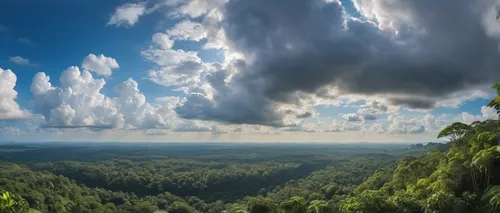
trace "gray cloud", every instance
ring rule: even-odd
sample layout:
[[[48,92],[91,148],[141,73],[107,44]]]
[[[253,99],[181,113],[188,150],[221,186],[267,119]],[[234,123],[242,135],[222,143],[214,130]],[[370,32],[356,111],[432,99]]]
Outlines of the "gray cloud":
[[[431,108],[435,106],[437,100],[430,98],[421,97],[415,98],[407,97],[409,98],[391,98],[390,97],[389,102],[395,105],[399,105],[411,108],[418,109],[427,109]]]
[[[351,113],[347,114],[342,114],[342,116],[346,121],[350,122],[354,122],[369,121],[377,120],[377,117],[375,115],[369,114],[364,114],[362,115]]]
[[[346,118],[348,122],[357,122],[362,121],[362,118],[356,115],[354,116],[350,116]]]
[[[368,121],[377,120],[377,117],[374,115],[370,114],[367,114],[363,115],[363,120]]]
[[[381,18],[377,20],[349,18],[343,6],[336,3],[327,4],[320,0],[272,1],[255,1],[233,0],[226,4],[222,23],[229,45],[252,59],[238,64],[236,73],[229,83],[210,83],[216,91],[214,99],[210,100],[197,93],[189,96],[183,106],[176,110],[182,118],[226,121],[232,123],[248,123],[281,126],[285,115],[277,110],[280,103],[299,104],[308,96],[322,96],[325,86],[336,86],[342,94],[353,94],[386,96],[390,104],[412,108],[433,108],[437,102],[455,92],[486,84],[500,77],[500,65],[497,41],[487,36],[483,24],[485,10],[493,5],[494,1],[472,1],[468,0],[446,1],[416,1],[354,0],[361,13],[368,11],[375,14],[366,14]],[[383,23],[389,23],[398,31],[392,31]],[[382,107],[380,111],[388,110]]]
[[[420,37],[410,33],[395,38],[401,42],[415,40],[416,45],[396,43],[394,39],[386,35],[369,23],[353,19],[347,20],[347,30],[344,30],[344,16],[342,7],[336,4],[331,4],[321,7],[310,1],[231,1],[227,7],[227,32],[232,41],[236,41],[236,46],[247,52],[253,52],[259,58],[250,67],[251,71],[245,72],[246,76],[253,78],[258,77],[268,81],[266,92],[269,97],[280,99],[288,92],[301,91],[313,93],[325,84],[338,84],[348,93],[374,94],[389,93],[406,95],[411,94],[435,97],[440,97],[464,88],[469,84],[473,85],[488,82],[490,76],[500,77],[495,68],[499,68],[497,42],[486,37],[480,21],[482,17],[472,11],[472,1],[456,1],[444,3],[437,3],[426,1],[411,1],[407,4],[397,1],[391,7],[408,7],[416,19],[416,24],[428,32]],[[296,47],[291,51],[285,49],[288,43]],[[409,105],[414,105],[415,100],[410,100]],[[287,8],[287,10],[276,10],[279,8]]]
[[[191,93],[186,99],[185,103],[181,106],[176,108],[176,112],[180,117],[188,119],[213,120],[230,123],[243,124],[258,124],[274,126],[283,126],[282,117],[285,112],[282,113],[276,112],[275,104],[263,96],[255,95],[259,93],[259,88],[251,87],[247,88],[242,85],[225,84],[224,80],[226,77],[225,71],[219,71],[207,76],[209,84],[218,92],[214,96],[214,101],[209,100],[204,94],[198,93]]]
[[[308,118],[312,116],[312,113],[310,112],[305,112],[305,113],[297,115],[296,118]]]

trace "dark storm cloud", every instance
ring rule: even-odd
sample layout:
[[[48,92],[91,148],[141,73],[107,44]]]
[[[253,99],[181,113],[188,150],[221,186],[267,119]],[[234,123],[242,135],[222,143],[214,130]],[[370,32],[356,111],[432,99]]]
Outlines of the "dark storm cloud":
[[[415,109],[427,109],[431,108],[435,106],[435,100],[423,98],[392,98],[388,100],[390,101],[389,102],[394,105],[399,105]]]
[[[335,4],[321,5],[316,1],[248,1],[236,0],[230,2],[226,9],[226,31],[228,36],[241,51],[253,53],[257,58],[244,74],[246,78],[257,78],[266,82],[266,95],[273,99],[282,100],[289,92],[300,91],[314,93],[325,84],[337,84],[348,93],[371,94],[391,93],[441,97],[469,86],[488,82],[493,77],[500,78],[497,42],[486,37],[481,22],[482,14],[474,11],[474,1],[448,1],[444,2],[428,1],[400,1],[391,1],[400,6],[409,8],[416,26],[425,29],[426,33],[421,35],[409,33],[396,38],[401,42],[408,42],[412,40],[413,44],[398,44],[392,36],[382,32],[370,23],[350,18],[344,26],[345,17],[342,6]],[[287,49],[287,45],[291,45],[292,49]]]
[[[327,4],[320,0],[296,0],[292,1],[278,0],[232,0],[226,4],[222,25],[232,46],[252,59],[250,64],[241,63],[237,73],[230,84],[214,84],[218,94],[214,101],[201,100],[197,97],[189,97],[184,109],[196,104],[188,102],[190,98],[199,102],[197,106],[207,106],[194,109],[194,113],[182,109],[177,110],[182,117],[225,121],[233,123],[250,123],[280,125],[284,115],[275,111],[278,103],[298,103],[297,92],[322,96],[324,87],[329,85],[338,86],[343,94],[387,95],[390,104],[415,108],[433,108],[437,101],[455,92],[500,79],[500,63],[497,42],[486,35],[482,24],[482,20],[485,9],[492,1],[473,1],[467,0],[445,1],[414,1],[355,0],[362,3],[380,4],[386,18],[393,18],[393,23],[399,24],[397,36],[393,31],[380,29],[372,22],[347,16],[344,8],[336,3]]]
[[[229,123],[242,124],[257,124],[273,126],[284,126],[282,119],[282,115],[292,112],[284,112],[281,114],[276,111],[274,103],[261,95],[255,95],[260,93],[259,87],[249,87],[245,84],[227,84],[223,81],[227,76],[227,70],[221,70],[205,76],[209,84],[217,91],[214,97],[214,101],[209,100],[203,93],[191,93],[186,99],[183,105],[174,109],[180,117],[188,119],[212,120]]]

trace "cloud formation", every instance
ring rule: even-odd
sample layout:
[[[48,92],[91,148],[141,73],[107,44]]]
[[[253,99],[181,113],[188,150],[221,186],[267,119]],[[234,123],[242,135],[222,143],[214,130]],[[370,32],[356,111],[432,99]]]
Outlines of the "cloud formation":
[[[111,129],[140,130],[150,135],[162,135],[180,132],[218,133],[239,132],[278,134],[282,131],[293,132],[343,132],[409,134],[419,134],[439,131],[445,124],[455,120],[467,122],[497,117],[494,110],[483,107],[479,116],[467,111],[458,115],[434,115],[433,108],[460,108],[465,101],[491,98],[491,93],[486,89],[493,79],[500,79],[498,42],[500,38],[500,24],[492,21],[494,0],[476,1],[459,0],[451,2],[374,0],[355,0],[348,2],[317,0],[271,1],[225,0],[170,0],[123,4],[116,9],[107,24],[119,27],[132,27],[145,15],[159,10],[168,20],[168,29],[159,29],[159,23],[151,38],[151,43],[140,52],[141,56],[152,65],[145,73],[145,78],[170,90],[180,97],[161,97],[148,102],[136,81],[130,78],[116,85],[106,85],[107,80],[120,66],[115,59],[107,56],[90,54],[84,59],[80,67],[69,67],[58,79],[60,84],[52,82],[48,75],[42,72],[35,75],[30,89],[33,94],[33,113],[44,115],[40,123],[46,132],[80,128],[95,130]],[[18,117],[25,112],[16,104],[15,75],[4,74],[1,93],[0,119]],[[11,58],[12,62],[22,65],[32,64],[20,56]],[[222,53],[221,59],[203,60],[213,52]],[[102,92],[106,86],[115,88],[110,94]]]
[[[160,106],[156,107],[146,102],[146,98],[140,91],[137,82],[130,78],[115,87],[115,91],[119,96],[112,98],[106,96],[100,92],[106,83],[104,79],[95,79],[88,69],[96,71],[96,67],[88,67],[82,71],[77,67],[73,66],[64,71],[60,77],[61,87],[55,87],[49,82],[50,78],[43,72],[37,73],[34,78],[30,88],[34,98],[34,110],[44,116],[45,120],[44,126],[50,128],[85,128],[104,129],[113,128],[136,129],[144,129],[167,128],[169,127],[165,117],[171,109],[165,109]],[[101,59],[109,60],[103,56]]]
[[[115,69],[119,68],[119,65],[116,60],[110,57],[107,57],[102,54],[98,56],[97,56],[93,54],[89,54],[83,61],[82,64],[82,68],[96,73],[100,75],[107,76],[111,76],[112,74],[112,70]]]
[[[121,6],[117,7],[114,13],[110,18],[110,19],[106,25],[115,25],[118,27],[122,26],[126,27],[130,27],[134,25],[138,22],[140,16],[144,15],[146,12],[146,5],[144,4],[138,3],[136,4],[132,3],[128,3]]]
[[[207,12],[202,23],[208,43],[216,38],[223,42],[227,57],[232,53],[238,53],[243,56],[238,60],[226,60],[219,71],[211,72],[205,83],[210,89],[210,94],[197,91],[190,95],[177,111],[182,118],[216,120],[232,123],[244,123],[285,126],[288,113],[281,112],[284,105],[293,105],[297,108],[307,108],[318,103],[320,99],[336,99],[348,95],[375,96],[386,101],[388,106],[415,109],[430,109],[438,106],[455,107],[461,102],[488,95],[470,92],[479,87],[490,84],[493,79],[500,79],[498,56],[497,39],[485,33],[487,27],[483,23],[486,13],[494,6],[494,1],[481,2],[460,0],[451,2],[370,0],[354,0],[354,9],[360,13],[361,17],[351,17],[343,6],[336,1],[328,3],[322,0],[274,1],[255,1],[233,0],[226,3],[223,9]],[[388,110],[383,107],[364,114],[368,118],[374,118],[373,114]],[[424,128],[417,127],[404,132],[421,132]],[[223,31],[212,38],[210,33]],[[226,72],[232,66],[233,72]],[[233,112],[236,107],[238,113]]]
[[[497,113],[495,109],[484,106],[482,106],[480,112],[482,113],[479,115],[473,115],[467,112],[462,112],[460,115],[461,121],[465,123],[469,124],[475,121],[480,121],[490,119],[497,119],[499,118]]]
[[[17,77],[10,69],[4,70],[0,68],[0,120],[4,120],[25,119],[30,116],[30,113],[26,111],[21,109],[15,99],[18,93],[13,89],[16,85]]]
[[[27,66],[35,65],[28,59],[24,58],[20,56],[13,56],[15,57],[10,57],[9,60],[13,63],[18,64],[16,65]]]

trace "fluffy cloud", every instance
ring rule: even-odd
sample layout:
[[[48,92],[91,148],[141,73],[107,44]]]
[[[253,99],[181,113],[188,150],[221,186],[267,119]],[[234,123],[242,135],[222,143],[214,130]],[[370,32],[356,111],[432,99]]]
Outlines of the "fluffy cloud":
[[[165,50],[159,49],[149,49],[141,52],[141,54],[147,59],[155,63],[160,66],[175,66],[185,62],[194,62],[201,63],[201,59],[197,56],[197,52],[193,51],[175,50],[169,49]]]
[[[178,23],[172,28],[167,31],[167,35],[171,38],[181,40],[186,40],[199,41],[204,38],[205,38],[207,33],[204,29],[202,25],[199,23],[194,22],[187,20],[185,20]]]
[[[161,33],[157,33],[153,35],[152,41],[156,44],[162,49],[167,50],[172,48],[174,44],[174,40],[170,39],[170,38],[167,34]]]
[[[45,117],[46,123],[45,125],[49,127],[67,128],[84,127],[99,127],[104,128],[115,127],[123,125],[123,116],[118,112],[111,99],[100,93],[106,82],[102,79],[94,79],[89,71],[85,70],[81,72],[78,67],[70,67],[62,73],[60,77],[61,87],[55,87],[49,82],[50,78],[43,72],[36,74],[30,88],[34,98],[34,110],[40,113]]]
[[[453,122],[448,115],[444,114],[437,116],[428,113],[414,116],[404,116],[395,112],[394,114],[390,114],[387,118],[388,124],[387,133],[396,134],[411,134],[430,133],[434,133],[438,132],[447,125]]]
[[[21,109],[15,99],[18,93],[13,89],[16,85],[17,77],[10,69],[4,70],[0,68],[0,120],[21,119],[27,118],[30,114],[26,111]]]
[[[167,6],[172,6],[176,7],[175,11],[174,11],[170,14],[176,17],[178,17],[187,16],[192,18],[196,18],[201,16],[207,13],[211,10],[215,8],[221,7],[229,0],[200,0],[180,1],[174,0]]]
[[[160,109],[152,106],[146,102],[146,98],[139,90],[137,82],[129,78],[128,80],[121,83],[115,87],[115,91],[120,95],[118,97],[113,99],[113,101],[116,105],[117,109],[123,116],[127,128],[140,128],[149,129],[160,128],[164,128],[168,127],[167,121],[163,116],[164,114],[159,113]]]
[[[480,121],[490,119],[498,119],[498,115],[495,109],[494,108],[490,108],[486,106],[482,106],[480,112],[482,113],[479,115],[473,115],[467,112],[462,112],[460,115],[460,121],[469,124],[475,121]]]
[[[473,1],[442,2],[422,1],[416,2],[381,0],[372,1],[358,0],[354,1],[355,8],[362,16],[358,18],[349,17],[343,6],[336,1],[328,3],[324,1],[253,1],[233,0],[226,3],[219,16],[209,16],[218,12],[209,11],[205,17],[203,28],[206,32],[207,43],[219,39],[223,41],[226,57],[232,53],[242,54],[242,60],[226,60],[221,72],[224,77],[217,85],[210,81],[206,82],[214,96],[199,92],[191,94],[177,111],[181,117],[231,122],[273,125],[285,125],[287,113],[281,113],[282,104],[289,104],[303,107],[317,104],[319,98],[333,99],[347,95],[376,96],[385,101],[388,109],[378,106],[363,109],[360,114],[371,117],[391,108],[429,109],[437,106],[455,107],[464,101],[487,96],[483,93],[471,92],[475,89],[491,83],[491,79],[500,79],[497,40],[485,34],[484,15],[493,5],[494,1],[479,2]],[[394,131],[418,133],[424,131],[426,126],[422,124],[412,126],[395,124]],[[337,96],[325,96],[324,88],[335,88]],[[229,73],[222,71],[231,66],[235,67],[234,72]],[[238,108],[238,113],[233,113],[234,106]],[[207,33],[223,31],[223,35],[216,33]]]
[[[82,68],[96,73],[100,75],[109,76],[111,76],[112,72],[112,69],[116,69],[120,67],[119,66],[116,60],[110,57],[107,57],[102,54],[98,56],[97,56],[93,54],[89,54],[83,61],[82,64]]]
[[[403,116],[397,115],[388,118],[391,123],[390,122],[388,129],[387,128],[388,133],[395,134],[414,134],[421,133],[425,132],[425,126],[421,124],[418,123],[416,119],[405,120]]]
[[[166,86],[172,86],[187,88],[192,91],[199,91],[202,84],[208,85],[210,83],[202,82],[205,75],[218,70],[223,66],[217,63],[204,63],[198,56],[197,51],[187,51],[180,49],[172,49],[176,41],[181,40],[187,40],[195,42],[199,42],[208,36],[211,31],[207,31],[202,24],[188,20],[184,20],[177,23],[164,33],[157,33],[153,35],[152,40],[154,44],[147,49],[141,52],[144,58],[154,63],[156,67],[148,71],[148,78],[155,83]]]
[[[142,54],[145,58],[157,64],[160,67],[148,71],[148,78],[154,82],[166,86],[178,86],[191,85],[196,83],[199,81],[202,72],[208,69],[208,66],[201,61],[196,52],[190,51],[186,52],[182,50],[175,50],[169,49],[165,50],[159,49],[150,49],[142,52]]]
[[[115,12],[111,17],[107,24],[107,25],[111,25],[122,26],[130,27],[134,25],[138,22],[140,16],[144,15],[147,11],[146,6],[145,4],[141,4],[127,3],[127,4],[120,6],[116,8]]]
[[[374,133],[381,134],[385,133],[385,130],[382,124],[380,123],[374,123],[369,127],[368,127],[367,131],[371,133]]]
[[[158,33],[154,34],[152,39],[155,44],[159,45],[160,48],[165,50],[170,49],[173,47],[175,40],[184,40],[199,41],[207,36],[207,32],[204,28],[202,24],[188,20],[184,20],[175,24],[174,26],[166,31],[166,33]]]
[[[426,132],[437,132],[441,130],[444,126],[450,123],[450,121],[446,115],[442,115],[437,117],[431,114],[426,114],[419,116],[410,116],[412,117],[404,116],[396,113],[388,116],[388,125],[387,132],[393,134],[418,134]]]
[[[145,96],[140,92],[137,82],[131,79],[126,80],[115,87],[115,92],[119,95],[113,98],[107,97],[100,92],[106,83],[104,79],[95,79],[87,69],[82,71],[77,67],[70,67],[62,73],[60,77],[61,87],[55,87],[49,82],[50,78],[44,73],[40,73],[36,74],[30,88],[34,98],[34,109],[43,115],[45,119],[44,127],[54,128],[78,128],[85,127],[97,129],[115,128],[136,129],[145,129],[168,128],[167,117],[173,113],[172,109],[165,108],[162,106],[153,106],[146,102]]]
[[[15,57],[10,57],[9,60],[13,63],[18,64],[16,65],[28,66],[33,65],[30,61],[29,59],[24,58],[20,56],[13,56]]]
[[[499,115],[498,115],[496,110],[493,108],[491,108],[486,106],[482,106],[481,109],[482,117],[485,119],[498,119],[499,117]]]

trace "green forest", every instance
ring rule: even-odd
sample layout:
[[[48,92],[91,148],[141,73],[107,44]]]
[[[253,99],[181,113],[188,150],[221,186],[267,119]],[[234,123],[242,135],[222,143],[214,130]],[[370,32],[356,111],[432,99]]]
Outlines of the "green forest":
[[[449,139],[448,143],[406,144],[376,144],[368,143],[334,144],[274,143],[257,144],[245,143],[34,143],[0,145],[0,212],[69,212],[82,213],[117,212],[152,213],[156,212],[181,213],[398,213],[439,213],[500,212],[500,120],[475,121],[470,125],[457,122],[445,127],[436,137]],[[494,84],[497,96],[488,104],[500,113],[500,84]]]

